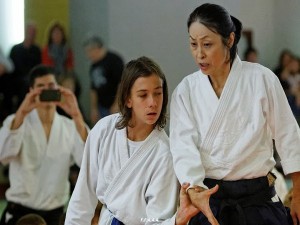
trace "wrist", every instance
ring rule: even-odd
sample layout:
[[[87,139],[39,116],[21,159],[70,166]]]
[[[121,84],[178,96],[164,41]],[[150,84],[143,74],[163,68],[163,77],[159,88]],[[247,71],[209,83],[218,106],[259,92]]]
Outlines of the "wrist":
[[[70,115],[73,120],[83,119],[82,115],[79,109],[77,108],[75,109],[74,109],[70,112],[72,112]]]
[[[176,214],[175,221],[175,225],[187,225],[188,221],[186,221],[186,219],[183,215],[182,216],[180,212],[177,212]]]
[[[206,188],[196,185],[192,186],[191,186],[187,189],[187,193],[194,192],[201,192],[207,190]]]
[[[23,119],[24,119],[27,114],[28,114],[27,110],[25,110],[21,108],[20,108],[16,111],[15,116],[16,117]]]
[[[74,122],[77,124],[79,123],[80,124],[84,124],[84,121],[81,113],[78,113],[74,114],[71,116]]]
[[[24,120],[25,117],[26,116],[21,113],[19,114],[20,113],[16,113],[14,118],[11,124],[11,125],[10,129],[13,130],[18,129],[22,124]]]

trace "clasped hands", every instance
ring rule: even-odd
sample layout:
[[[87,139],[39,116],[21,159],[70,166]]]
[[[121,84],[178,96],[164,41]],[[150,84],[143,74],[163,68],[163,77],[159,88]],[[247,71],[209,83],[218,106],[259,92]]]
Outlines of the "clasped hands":
[[[176,225],[186,225],[191,218],[201,212],[206,216],[209,222],[213,225],[219,225],[210,208],[209,203],[210,196],[218,191],[219,186],[217,185],[214,187],[210,189],[205,189],[199,186],[197,186],[187,189],[189,187],[189,183],[183,183],[181,187],[180,194],[180,204],[176,217]]]

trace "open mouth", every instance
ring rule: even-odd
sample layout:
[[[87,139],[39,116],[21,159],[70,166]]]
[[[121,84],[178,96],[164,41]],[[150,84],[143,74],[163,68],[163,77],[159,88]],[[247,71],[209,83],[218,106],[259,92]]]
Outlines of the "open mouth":
[[[201,69],[205,69],[208,68],[209,64],[205,63],[199,63],[199,65]]]
[[[158,113],[153,112],[146,114],[152,116],[158,115],[156,114]]]

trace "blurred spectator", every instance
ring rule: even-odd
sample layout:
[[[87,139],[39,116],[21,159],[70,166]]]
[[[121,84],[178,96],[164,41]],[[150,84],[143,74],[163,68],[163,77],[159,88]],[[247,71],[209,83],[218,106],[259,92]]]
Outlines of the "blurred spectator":
[[[90,71],[90,76],[91,84],[90,88],[91,92],[90,100],[91,102],[90,117],[90,121],[92,125],[96,123],[99,119],[104,117],[110,114],[118,111],[116,100],[116,96],[118,88],[121,78],[124,65],[122,58],[117,54],[107,50],[104,46],[102,41],[98,36],[94,36],[87,39],[84,44],[85,50],[87,56],[91,62]]]
[[[62,86],[69,89],[70,90],[74,93],[77,99],[79,99],[81,92],[81,87],[78,79],[76,74],[73,72],[69,72],[69,73],[65,75],[61,75],[58,80],[58,83]],[[73,164],[70,168],[69,178],[70,184],[70,193],[71,195],[75,187],[78,176],[80,169],[76,164]],[[60,114],[70,118],[70,117],[63,109],[59,108],[57,108],[57,112]],[[78,103],[79,107],[82,112],[82,108],[79,102]],[[86,118],[83,113],[83,117],[86,122]]]
[[[55,68],[55,73],[59,76],[68,72],[72,71],[74,67],[74,62],[73,53],[67,41],[65,30],[63,26],[63,25],[58,22],[54,22],[50,27],[48,33],[48,37],[47,44],[42,50],[42,63],[45,65],[51,66]]]
[[[284,69],[290,61],[292,57],[292,53],[287,49],[285,49],[281,51],[279,58],[278,64],[274,70],[273,71],[279,78],[280,80],[280,75]]]
[[[300,68],[300,63],[299,59],[295,56],[292,56],[290,60],[285,69],[282,73],[282,76],[286,78],[286,80],[289,84],[291,93],[294,94],[299,91],[300,77],[300,72],[299,74]]]
[[[70,166],[75,162],[79,167],[81,163],[85,141],[87,136],[88,130],[78,106],[76,98],[73,92],[63,87],[58,86],[55,78],[55,74],[52,68],[42,65],[38,65],[31,70],[30,75],[30,90],[15,114],[8,116],[0,130],[0,161],[4,164],[9,164],[9,178],[10,186],[6,193],[7,205],[2,215],[0,224],[4,225],[14,224],[21,217],[29,213],[34,213],[38,214],[44,218],[48,225],[57,225],[60,217],[63,213],[64,207],[70,196],[70,185],[68,179]],[[60,101],[40,101],[39,96],[44,89],[58,89],[62,97]],[[57,106],[63,108],[65,112],[69,114],[72,120],[56,113]]]
[[[5,57],[1,49],[0,50],[0,127],[2,123],[2,122],[5,118],[7,116],[11,113],[12,113],[12,104],[11,93],[10,95],[11,90],[9,90],[9,77],[14,68],[12,61],[10,59]]]
[[[250,48],[247,48],[244,54],[244,60],[250,62],[257,63],[258,61],[258,53],[256,49],[252,47],[248,47]]]
[[[81,87],[77,74],[73,71],[71,71],[65,74],[60,75],[57,80],[58,80],[58,83],[62,86],[69,89],[70,90],[74,93],[77,99],[79,99],[81,94]],[[58,108],[58,112],[68,117],[68,115],[61,110],[63,109]],[[79,104],[79,108],[82,110],[80,103],[77,104]]]
[[[9,88],[12,92],[11,93],[12,97],[17,95],[17,104],[14,110],[20,105],[29,89],[29,77],[28,73],[34,66],[40,64],[41,60],[41,52],[39,46],[36,45],[35,42],[37,30],[35,22],[30,22],[26,24],[25,31],[25,37],[23,42],[12,47],[10,54],[10,57],[13,62],[15,68],[11,76]]]
[[[289,59],[289,60],[286,65],[282,70],[279,76],[279,78],[284,89],[288,100],[293,113],[299,125],[300,123],[300,70],[300,63],[298,58],[290,54]]]

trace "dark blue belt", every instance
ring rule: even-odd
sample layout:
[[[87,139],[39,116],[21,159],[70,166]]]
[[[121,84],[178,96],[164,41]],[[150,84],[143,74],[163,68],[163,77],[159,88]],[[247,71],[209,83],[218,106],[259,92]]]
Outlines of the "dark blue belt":
[[[112,221],[111,225],[125,225],[123,223],[114,217]]]

